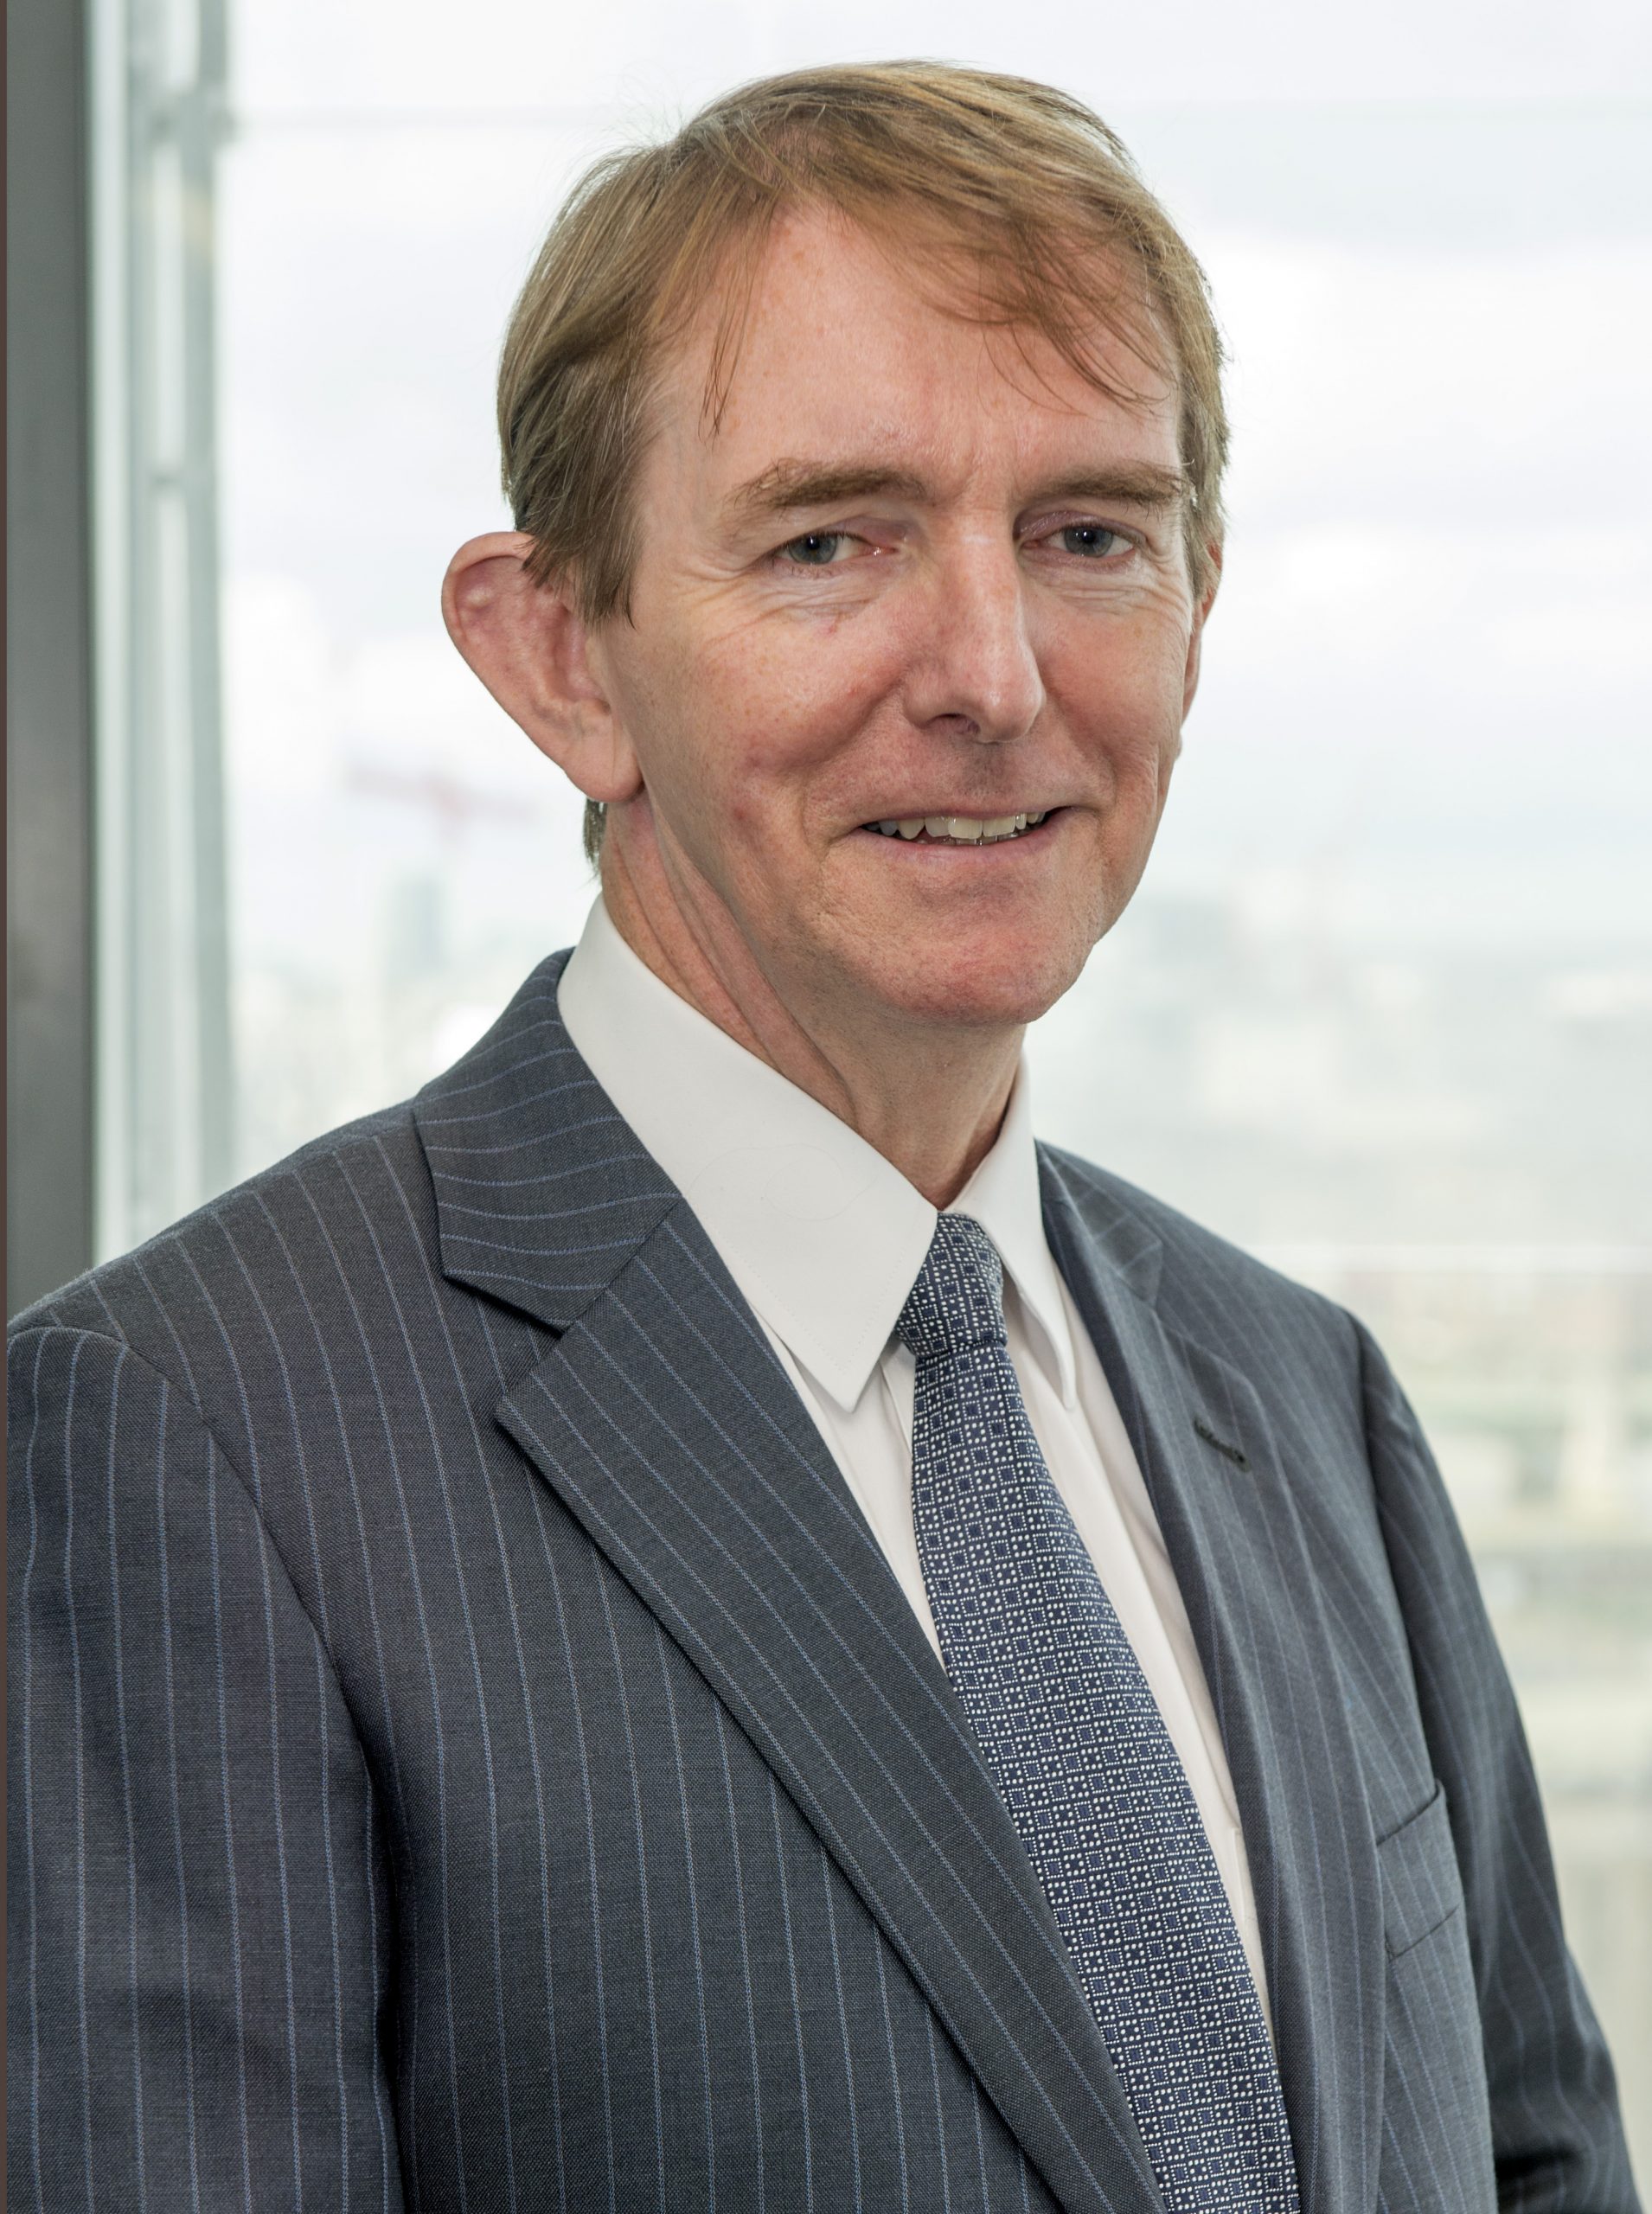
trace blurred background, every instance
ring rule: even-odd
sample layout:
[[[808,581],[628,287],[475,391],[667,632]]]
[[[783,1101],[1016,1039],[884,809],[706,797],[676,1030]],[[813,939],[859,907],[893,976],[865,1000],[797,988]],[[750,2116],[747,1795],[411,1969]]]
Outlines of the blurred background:
[[[12,1309],[333,1124],[408,1092],[468,1046],[541,955],[575,938],[592,895],[575,797],[468,675],[441,628],[439,581],[460,540],[502,523],[490,393],[502,324],[547,220],[583,163],[742,78],[821,60],[932,54],[1056,80],[1117,128],[1207,266],[1233,355],[1232,537],[1185,754],[1146,887],[1031,1043],[1037,1125],[1347,1302],[1373,1325],[1420,1408],[1475,1549],[1538,1753],[1573,1942],[1614,2041],[1642,2178],[1652,2166],[1652,506],[1645,363],[1652,345],[1652,27],[1620,0],[1556,9],[1405,0],[1378,13],[1282,0],[1146,6],[788,0],[34,0],[12,12],[12,1217],[8,1262]]]

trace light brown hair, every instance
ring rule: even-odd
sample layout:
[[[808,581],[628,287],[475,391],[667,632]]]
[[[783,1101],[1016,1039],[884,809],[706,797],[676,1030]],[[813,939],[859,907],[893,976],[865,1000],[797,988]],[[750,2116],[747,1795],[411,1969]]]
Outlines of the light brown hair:
[[[1220,488],[1228,439],[1220,378],[1223,353],[1201,269],[1112,131],[1076,98],[1031,80],[930,61],[833,66],[763,80],[715,99],[664,144],[637,145],[602,157],[579,179],[553,224],[515,307],[504,340],[497,394],[503,487],[517,528],[536,541],[528,568],[537,582],[567,576],[590,623],[625,610],[636,548],[632,491],[656,381],[667,352],[708,299],[720,303],[705,407],[714,426],[726,397],[756,268],[777,216],[797,207],[829,206],[935,273],[938,309],[997,327],[1041,333],[1093,386],[1125,402],[1141,400],[1102,366],[1095,340],[1098,328],[1154,374],[1173,374],[1178,394],[1180,457],[1188,488],[1183,541],[1195,596],[1207,589],[1222,528]],[[584,847],[593,864],[600,849],[603,809],[586,805]]]

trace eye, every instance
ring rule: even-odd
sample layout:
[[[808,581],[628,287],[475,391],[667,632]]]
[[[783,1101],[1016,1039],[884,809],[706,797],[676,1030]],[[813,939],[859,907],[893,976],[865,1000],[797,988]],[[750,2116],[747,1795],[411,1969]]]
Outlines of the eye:
[[[1105,558],[1127,547],[1130,542],[1119,532],[1098,523],[1081,523],[1066,527],[1056,534],[1064,551],[1081,557]]]
[[[839,548],[849,541],[848,534],[841,532],[810,532],[793,540],[780,549],[783,557],[798,566],[822,567],[831,565]]]

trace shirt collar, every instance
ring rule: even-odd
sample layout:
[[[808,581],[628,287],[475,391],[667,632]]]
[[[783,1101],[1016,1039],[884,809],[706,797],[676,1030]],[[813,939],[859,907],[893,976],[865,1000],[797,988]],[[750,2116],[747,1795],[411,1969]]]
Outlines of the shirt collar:
[[[971,1216],[987,1231],[1002,1258],[1008,1279],[1041,1339],[1047,1367],[1069,1411],[1076,1405],[1076,1369],[1069,1325],[1059,1277],[1044,1232],[1039,1172],[1032,1123],[1030,1075],[1023,1052],[998,1137],[950,1210]]]
[[[688,1201],[749,1303],[816,1381],[845,1410],[854,1407],[871,1379],[933,1238],[937,1211],[886,1158],[824,1106],[735,1041],[660,981],[624,940],[598,896],[559,984],[559,1009],[573,1042],[625,1120]],[[1068,1407],[1075,1401],[1073,1353],[1058,1278],[1043,1232],[1027,1068],[1023,1056],[998,1138],[953,1205],[983,1224],[1043,1343],[1040,1350]]]

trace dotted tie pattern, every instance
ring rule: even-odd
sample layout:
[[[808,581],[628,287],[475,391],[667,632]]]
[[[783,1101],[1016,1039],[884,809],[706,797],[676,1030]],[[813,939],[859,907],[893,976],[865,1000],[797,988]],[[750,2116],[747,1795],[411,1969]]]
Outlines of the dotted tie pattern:
[[[944,1213],[896,1328],[916,1358],[912,1452],[914,1515],[919,1558],[947,1671],[1054,1912],[1137,2122],[1169,2214],[1297,2214],[1299,2196],[1277,2070],[1253,1980],[1196,1804],[1150,1690],[1035,1440],[1006,1346],[1001,1259],[984,1230],[968,1216]]]

